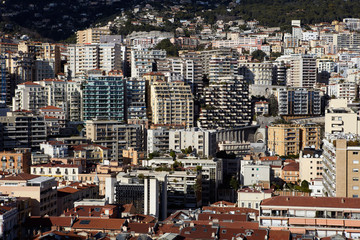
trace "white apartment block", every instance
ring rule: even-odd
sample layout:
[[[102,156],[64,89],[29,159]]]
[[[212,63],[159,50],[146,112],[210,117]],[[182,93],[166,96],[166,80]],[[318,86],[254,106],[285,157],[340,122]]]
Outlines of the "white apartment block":
[[[194,102],[190,87],[183,82],[172,82],[159,81],[155,82],[152,82],[150,86],[150,101],[152,116],[152,123],[155,124],[165,125],[180,126],[188,128],[193,126],[194,118]]]
[[[31,174],[36,175],[51,177],[53,177],[58,181],[79,181],[79,179],[78,175],[82,173],[82,169],[80,165],[64,164],[59,164],[47,163],[49,164],[34,165],[30,167],[31,171],[30,169]]]
[[[56,141],[49,141],[40,144],[40,148],[43,152],[43,153],[48,155],[52,158],[63,158],[68,157],[68,146],[62,142]]]
[[[327,92],[329,96],[334,96],[338,99],[345,99],[348,101],[354,101],[358,96],[358,85],[354,82],[344,82],[340,83],[340,82],[336,84],[329,84],[327,87]]]
[[[294,87],[298,87],[313,88],[316,82],[317,77],[316,66],[316,58],[310,55],[292,55],[291,58],[290,65],[291,65],[289,73],[287,85]]]
[[[24,82],[26,83],[19,84],[15,90],[15,95],[13,98],[12,110],[14,111],[21,110],[34,110],[38,109],[47,105],[46,96],[44,91],[44,87],[36,83],[30,82]]]
[[[164,50],[151,50],[139,48],[135,48],[131,50],[131,77],[140,78],[146,73],[151,72],[154,70],[156,63],[157,60],[162,60],[166,59],[166,51]]]
[[[360,122],[358,119],[358,114],[351,109],[347,107],[347,99],[332,99],[329,104],[329,108],[325,111],[325,134],[346,133],[359,134],[360,126]]]
[[[272,190],[259,190],[251,188],[245,188],[237,191],[237,203],[238,207],[247,208],[252,208],[258,210],[260,209],[260,204],[262,200],[273,197],[272,196]]]
[[[303,31],[302,34],[302,40],[305,41],[317,40],[319,39],[319,35],[318,31],[310,30],[306,31]]]
[[[200,156],[206,157],[215,156],[217,146],[216,141],[216,130],[205,130],[197,128],[192,128],[190,129],[184,129],[170,130],[169,135],[169,149],[173,150],[176,152],[181,152],[181,150],[190,147]]]
[[[161,127],[157,127],[159,128],[152,129],[148,129],[147,132],[147,153],[160,152],[165,152],[169,151],[169,131],[167,128]]]
[[[270,183],[270,166],[268,165],[250,164],[248,165],[242,165],[241,168],[241,184],[245,186],[251,186],[255,184],[259,184]]]
[[[244,76],[244,78],[248,83],[258,85],[268,85],[266,86],[272,85],[273,75],[273,64],[269,62],[256,63],[254,62],[247,62],[245,63],[239,63],[240,74]]]
[[[68,64],[68,73],[72,78],[79,77],[83,77],[86,72],[90,70],[99,69],[106,71],[117,70],[122,70],[125,53],[125,48],[119,44],[113,43],[103,43],[101,44],[80,44],[72,45],[68,46],[68,55],[69,59]]]
[[[336,66],[335,62],[329,59],[317,59],[316,61],[317,69],[317,73],[326,72],[330,73],[335,72],[335,68]]]

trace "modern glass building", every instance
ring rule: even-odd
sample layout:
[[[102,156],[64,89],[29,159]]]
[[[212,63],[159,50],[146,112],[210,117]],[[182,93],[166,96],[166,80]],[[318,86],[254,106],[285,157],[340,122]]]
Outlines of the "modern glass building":
[[[90,120],[95,118],[102,119],[125,121],[126,119],[125,108],[125,104],[126,90],[125,81],[122,76],[90,75],[87,80],[84,86],[83,95],[83,121]]]

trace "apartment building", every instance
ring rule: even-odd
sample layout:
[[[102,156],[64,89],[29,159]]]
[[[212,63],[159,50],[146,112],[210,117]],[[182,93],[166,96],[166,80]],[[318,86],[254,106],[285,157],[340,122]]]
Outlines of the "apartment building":
[[[353,101],[358,98],[359,93],[358,90],[358,85],[354,82],[338,82],[340,83],[333,84],[329,84],[327,87],[327,94],[330,96],[335,96],[337,100],[338,99],[346,99],[349,103],[349,101]]]
[[[294,155],[298,155],[303,148],[308,147],[313,147],[319,150],[321,142],[320,136],[321,132],[321,129],[319,125],[310,123],[306,124],[281,124],[273,125],[268,127],[268,146],[269,150],[281,156]]]
[[[11,240],[18,239],[18,231],[19,215],[18,210],[16,207],[8,206],[1,206],[0,209],[0,237],[4,239]]]
[[[89,70],[100,69],[108,72],[112,70],[123,70],[124,65],[125,53],[126,49],[119,44],[113,43],[103,43],[101,44],[83,44],[69,45],[67,49],[69,56],[67,74],[73,78],[78,77],[83,77]]]
[[[31,174],[42,176],[54,177],[57,181],[79,181],[78,173],[82,173],[82,169],[81,165],[63,164],[59,164],[49,163],[47,164],[33,165],[29,168],[31,168]]]
[[[251,163],[245,164],[247,163],[242,163],[241,169],[240,180],[241,185],[246,186],[260,185],[261,186],[265,188],[269,188],[270,186],[270,182],[271,178],[270,173],[270,166],[268,165],[257,164]]]
[[[129,125],[123,124],[119,121],[113,120],[94,120],[89,120],[85,122],[86,128],[86,137],[96,144],[109,148],[111,151],[109,158],[117,161],[122,159],[122,153],[123,149],[127,149],[128,147],[132,147],[140,151],[143,147],[143,138],[144,134],[140,125]]]
[[[299,160],[300,178],[302,181],[305,180],[309,182],[311,182],[316,179],[322,179],[323,167],[323,163],[322,158],[323,158],[321,149],[307,148],[306,148],[300,152],[299,156]]]
[[[266,190],[251,188],[244,188],[237,191],[237,205],[238,207],[247,208],[252,208],[258,210],[260,209],[260,203],[265,199],[271,198],[273,194],[272,195],[273,190]]]
[[[149,129],[147,131],[147,153],[160,152],[167,152],[170,150],[169,145],[169,129],[165,127],[159,127],[155,128]]]
[[[279,111],[279,115],[290,116],[288,117],[301,116],[312,116],[321,114],[321,102],[320,91],[316,90],[312,90],[303,88],[298,88],[296,89],[278,89],[278,97]]]
[[[0,127],[2,134],[2,140],[0,143],[4,149],[11,150],[15,148],[39,148],[40,144],[41,143],[46,141],[46,127],[44,117],[27,111],[19,111],[15,112],[8,112],[6,116],[0,116]]]
[[[181,152],[181,150],[190,147],[195,151],[197,155],[204,157],[208,157],[215,156],[216,151],[217,147],[216,140],[216,130],[207,130],[196,128],[192,128],[190,129],[173,129],[169,131],[169,149],[173,150],[177,152]]]
[[[300,179],[299,176],[300,176],[299,169],[299,162],[297,162],[293,161],[295,162],[286,163],[281,169],[281,173],[280,177],[287,183],[297,184]]]
[[[127,80],[126,78],[127,98],[127,119],[139,119],[146,118],[146,114],[145,87],[145,79],[129,78]]]
[[[200,57],[201,59],[203,74],[209,76],[210,72],[210,61],[213,56],[216,56],[217,58],[226,57],[236,59],[239,57],[239,53],[234,49],[230,48],[220,48],[218,49],[209,50],[205,51],[201,51]]]
[[[205,88],[204,95],[205,93],[205,104],[201,107],[201,111],[199,121],[201,127],[206,129],[219,128],[229,128],[246,126],[250,124],[251,116],[251,104],[248,95],[248,90],[247,86],[242,78],[237,76],[235,77],[224,77],[215,82],[210,82],[209,87]]]
[[[355,239],[360,237],[358,226],[360,222],[360,211],[359,207],[360,203],[360,199],[355,198],[321,197],[306,197],[284,196],[276,196],[262,201],[260,206],[259,227],[280,230],[288,230],[295,234],[305,234],[321,238],[333,236],[337,234],[349,238]]]
[[[333,41],[333,43],[336,47],[337,51],[342,50],[357,51],[359,50],[360,40],[360,34],[356,32],[352,32],[350,33],[342,33],[334,34]]]
[[[317,77],[316,64],[316,58],[310,55],[292,55],[291,57],[290,64],[290,68],[288,80],[287,85],[292,86],[290,87],[307,88],[313,88],[316,82]]]
[[[160,185],[162,185],[157,178],[149,176],[142,178],[121,173],[117,177],[117,181],[108,179],[106,181],[106,197],[110,198],[110,203],[122,204],[126,204],[131,203],[133,204],[138,214],[152,215],[156,217],[162,216],[164,207],[166,210],[166,206],[161,207],[162,194],[166,194],[166,186],[165,189]]]
[[[274,67],[272,63],[268,62],[262,62],[258,63],[254,62],[240,62],[239,65],[239,74],[244,76],[244,78],[248,83],[258,85],[263,85],[268,86],[272,85],[273,79]]]
[[[111,33],[110,29],[107,27],[102,27],[98,28],[89,28],[84,30],[80,30],[76,32],[77,40],[77,44],[82,44],[91,43],[89,44],[96,43],[100,43],[100,37],[106,35],[110,35]]]
[[[53,177],[38,176],[24,173],[19,174],[14,176],[10,176],[0,179],[0,192],[3,194],[7,194],[11,197],[27,197],[31,198],[31,205],[32,209],[31,214],[33,216],[56,215],[56,202],[57,193],[56,189],[57,183]]]
[[[216,82],[222,78],[225,77],[233,76],[238,75],[238,63],[237,59],[230,56],[218,56],[214,55],[210,58],[209,63],[209,73],[208,77],[210,82]]]
[[[157,69],[156,68],[156,63],[158,60],[162,60],[166,59],[166,51],[164,50],[152,50],[140,48],[135,48],[131,50],[131,77],[140,78],[146,73],[152,72]]]
[[[13,97],[12,104],[12,109],[13,111],[22,110],[30,110],[30,111],[39,109],[39,108],[47,106],[47,101],[44,89],[44,87],[39,84],[32,82],[27,82],[19,84],[18,84],[16,89],[15,90],[15,96]]]
[[[359,171],[359,163],[360,159],[359,154],[360,149],[357,138],[350,139],[352,138],[345,139],[343,135],[330,135],[325,139],[323,141],[323,175],[324,195],[332,197],[348,197],[359,198],[359,180],[360,176]]]
[[[194,123],[194,102],[190,87],[183,82],[172,82],[158,81],[150,83],[150,92],[151,100],[150,98],[151,112],[151,122],[156,125],[182,126],[188,128],[193,127]]]
[[[325,112],[325,134],[344,133],[348,133],[359,134],[360,128],[360,123],[357,113],[350,108],[347,107],[347,99],[331,99],[329,104],[329,108]]]
[[[29,151],[13,150],[11,151],[6,151],[0,152],[1,162],[1,171],[5,172],[14,173],[30,173],[31,157],[31,152]]]
[[[52,158],[63,158],[68,157],[68,147],[64,142],[58,141],[48,141],[40,144],[40,148],[43,152],[43,153],[48,155]]]
[[[100,75],[90,75],[87,79],[87,81],[84,86],[83,93],[83,121],[90,120],[95,118],[99,118],[103,119],[125,121],[126,117],[126,108],[125,104],[126,100],[126,88],[125,81],[122,76]]]

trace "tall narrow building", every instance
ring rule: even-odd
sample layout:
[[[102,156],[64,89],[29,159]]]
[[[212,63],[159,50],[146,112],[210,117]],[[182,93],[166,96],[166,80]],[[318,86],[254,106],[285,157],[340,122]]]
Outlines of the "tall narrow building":
[[[210,82],[209,87],[205,88],[204,92],[205,96],[205,102],[202,106],[199,121],[201,127],[209,129],[241,127],[249,125],[251,120],[251,104],[248,95],[248,87],[241,76],[230,76],[228,77],[222,77],[217,80],[219,81]]]
[[[122,76],[102,75],[90,75],[87,80],[84,87],[83,94],[83,117],[84,121],[91,120],[95,118],[99,118],[103,119],[124,121],[126,120],[125,103],[125,93],[126,89],[125,82]]]

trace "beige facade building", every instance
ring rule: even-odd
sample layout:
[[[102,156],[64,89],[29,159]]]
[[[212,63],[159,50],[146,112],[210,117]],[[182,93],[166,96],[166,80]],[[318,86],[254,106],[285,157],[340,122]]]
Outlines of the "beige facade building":
[[[172,82],[159,81],[151,83],[150,88],[150,92],[151,100],[150,98],[152,113],[152,123],[161,125],[182,126],[188,128],[193,127],[194,119],[194,102],[190,87],[183,82]]]
[[[343,133],[347,133],[360,134],[360,120],[358,120],[358,114],[351,109],[347,107],[347,99],[331,99],[329,106],[325,113],[325,134]]]
[[[22,173],[15,176],[11,176],[0,179],[0,192],[3,194],[7,194],[11,197],[27,197],[31,198],[32,212],[31,211],[32,216],[56,215],[57,195],[57,191],[56,189],[57,183],[54,178],[50,177],[39,177],[39,176]]]
[[[259,190],[251,188],[246,188],[238,190],[237,194],[238,194],[237,206],[239,207],[248,208],[253,208],[259,210],[261,201],[265,199],[273,197],[272,196],[272,191],[274,190]]]
[[[360,177],[360,144],[358,139],[347,140],[331,134],[328,138],[323,140],[323,177],[324,193],[326,196],[337,197],[352,197],[357,198],[360,194],[360,185],[359,181]]]
[[[141,125],[131,125],[121,124],[121,122],[116,120],[87,120],[86,123],[86,137],[94,143],[110,149],[108,156],[109,160],[121,160],[122,158],[123,149],[130,147],[140,150],[143,148],[143,133]]]
[[[110,29],[107,27],[102,27],[98,28],[91,28],[83,30],[77,31],[76,36],[77,34],[77,42],[78,44],[91,43],[100,43],[100,36],[105,35],[110,35],[111,33]]]
[[[3,171],[11,173],[30,173],[31,157],[31,153],[30,151],[22,152],[18,151],[14,150],[16,151],[8,151],[0,152],[1,162],[1,171]]]
[[[270,126],[268,128],[268,147],[270,151],[281,156],[294,155],[298,155],[303,148],[308,147],[313,147],[319,150],[321,141],[320,137],[321,131],[321,127],[315,124],[310,123],[306,124],[281,124]]]
[[[299,156],[300,172],[300,179],[301,181],[305,180],[309,182],[314,181],[312,180],[322,178],[323,165],[322,160],[322,150],[318,150],[306,148],[302,151],[301,151]]]

